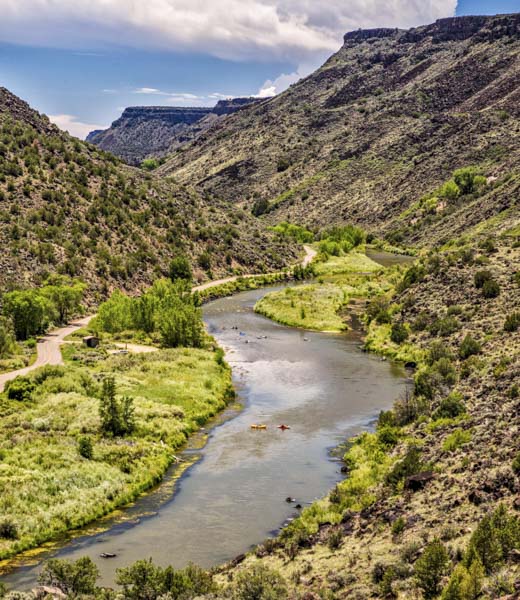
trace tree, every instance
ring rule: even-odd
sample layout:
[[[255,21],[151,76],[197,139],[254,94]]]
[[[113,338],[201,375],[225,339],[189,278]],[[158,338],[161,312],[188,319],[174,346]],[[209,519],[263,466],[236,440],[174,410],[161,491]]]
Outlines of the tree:
[[[101,420],[101,430],[106,434],[116,436],[122,436],[130,433],[134,430],[135,426],[133,399],[125,396],[119,402],[116,396],[116,386],[114,377],[106,377],[103,381],[102,389],[99,407],[99,412]]]
[[[415,575],[419,586],[423,590],[425,598],[432,598],[438,595],[440,588],[440,583],[447,570],[449,559],[447,551],[440,540],[436,539],[426,547],[423,554],[417,561],[415,565]]]
[[[6,293],[3,297],[3,311],[4,315],[11,319],[17,340],[26,340],[35,335],[43,333],[46,329],[51,321],[57,316],[51,301],[43,296],[36,290],[20,290]]]
[[[174,282],[179,279],[184,280],[191,282],[192,280],[192,271],[190,263],[186,256],[178,256],[173,259],[170,264],[169,271],[169,278]]]
[[[78,451],[80,455],[84,458],[88,460],[92,459],[93,455],[93,446],[91,438],[86,436],[81,436],[78,441]]]
[[[88,557],[83,557],[73,562],[68,560],[54,559],[48,560],[39,576],[38,580],[40,584],[60,588],[67,596],[92,595],[96,592],[96,582],[99,576],[99,572],[97,567],[93,561]]]
[[[11,322],[7,319],[3,317],[0,317],[0,358],[4,358],[12,354],[16,351],[16,344],[13,330]]]
[[[132,317],[131,313],[132,303],[132,299],[127,296],[117,289],[111,296],[109,300],[101,304],[95,321],[103,331],[110,333],[116,333],[127,330],[132,328]]]
[[[472,193],[486,181],[479,173],[475,167],[465,167],[455,171],[453,175],[453,180],[460,190],[461,194],[464,195]]]
[[[74,313],[80,309],[86,285],[80,282],[75,282],[71,285],[67,284],[68,280],[66,277],[55,275],[48,280],[46,285],[41,290],[41,294],[49,300],[54,306],[58,316],[59,323],[66,323]]]
[[[390,335],[391,341],[397,344],[400,344],[407,340],[409,334],[404,324],[400,323],[394,323],[392,326]]]

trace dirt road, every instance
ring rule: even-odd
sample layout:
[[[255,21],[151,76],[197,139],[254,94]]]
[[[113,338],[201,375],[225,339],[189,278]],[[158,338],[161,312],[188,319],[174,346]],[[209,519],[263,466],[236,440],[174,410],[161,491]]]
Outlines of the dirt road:
[[[0,392],[2,392],[6,383],[11,380],[20,375],[24,375],[37,368],[47,365],[59,365],[63,363],[60,347],[64,343],[64,338],[88,324],[92,316],[77,320],[64,327],[54,330],[39,339],[37,345],[37,357],[35,362],[30,366],[14,371],[8,373],[0,374]]]

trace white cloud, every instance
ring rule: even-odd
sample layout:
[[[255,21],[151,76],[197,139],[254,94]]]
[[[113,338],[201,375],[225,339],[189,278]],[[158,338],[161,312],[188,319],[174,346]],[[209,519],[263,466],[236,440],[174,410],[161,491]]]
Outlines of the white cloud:
[[[159,89],[146,87],[142,87],[133,91],[133,93],[137,94],[158,95],[168,95],[164,92],[161,92]]]
[[[106,129],[107,125],[99,125],[80,122],[76,116],[65,114],[58,115],[49,115],[49,119],[61,129],[66,131],[72,135],[84,140],[90,131],[97,130]]]
[[[345,32],[362,27],[390,26],[409,27],[454,14],[458,0],[330,0],[319,2],[315,0],[180,0],[88,0],[2,0],[2,16],[0,24],[0,41],[33,45],[71,48],[77,50],[98,50],[112,44],[136,47],[195,51],[235,60],[280,58],[300,64],[317,52],[331,52],[337,49]]]
[[[292,84],[307,76],[317,69],[323,62],[321,55],[316,61],[303,63],[304,64],[299,65],[296,71],[288,74],[283,73],[275,79],[266,81],[255,96],[259,98],[266,98],[271,97],[285,90]]]

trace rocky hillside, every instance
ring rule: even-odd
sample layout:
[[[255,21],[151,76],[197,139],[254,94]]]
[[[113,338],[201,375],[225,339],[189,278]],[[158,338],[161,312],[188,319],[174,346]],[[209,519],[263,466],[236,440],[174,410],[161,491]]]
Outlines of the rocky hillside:
[[[156,106],[132,107],[125,109],[121,117],[113,123],[108,130],[90,132],[86,140],[114,154],[130,164],[139,165],[146,157],[160,157],[194,139],[201,133],[226,116],[256,101],[252,98],[235,98],[237,99],[219,101],[215,107],[176,107]]]
[[[218,124],[175,153],[161,169],[164,175],[173,174],[178,181],[196,184],[197,188],[261,213],[267,213],[269,222],[287,220],[312,226],[351,221],[410,243],[426,243],[446,239],[496,217],[505,229],[515,223],[511,213],[518,210],[520,151],[520,14],[491,17],[465,17],[446,19],[407,31],[392,29],[364,30],[346,33],[343,47],[316,72],[273,99],[245,109]],[[456,168],[475,166],[489,183],[479,196],[441,196],[440,189]]]
[[[88,283],[91,291],[105,292],[116,286],[136,292],[168,269],[169,262],[175,255],[186,254],[191,260],[198,280],[237,271],[252,272],[276,269],[296,258],[294,248],[265,231],[251,215],[210,198],[202,199],[195,193],[169,179],[158,179],[137,169],[123,165],[114,157],[61,131],[6,89],[0,88],[0,243],[2,247],[0,258],[0,288],[37,284],[51,271],[80,277]]]

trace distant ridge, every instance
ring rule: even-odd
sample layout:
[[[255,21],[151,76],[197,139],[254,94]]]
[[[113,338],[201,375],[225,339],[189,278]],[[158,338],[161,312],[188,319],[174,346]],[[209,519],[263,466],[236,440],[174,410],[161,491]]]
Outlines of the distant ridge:
[[[118,156],[130,164],[139,165],[144,158],[151,156],[160,157],[193,139],[220,119],[260,100],[253,98],[221,99],[214,107],[180,107],[158,106],[139,106],[126,108],[119,119],[113,122],[109,129],[101,131],[93,131],[87,137],[87,141]]]

